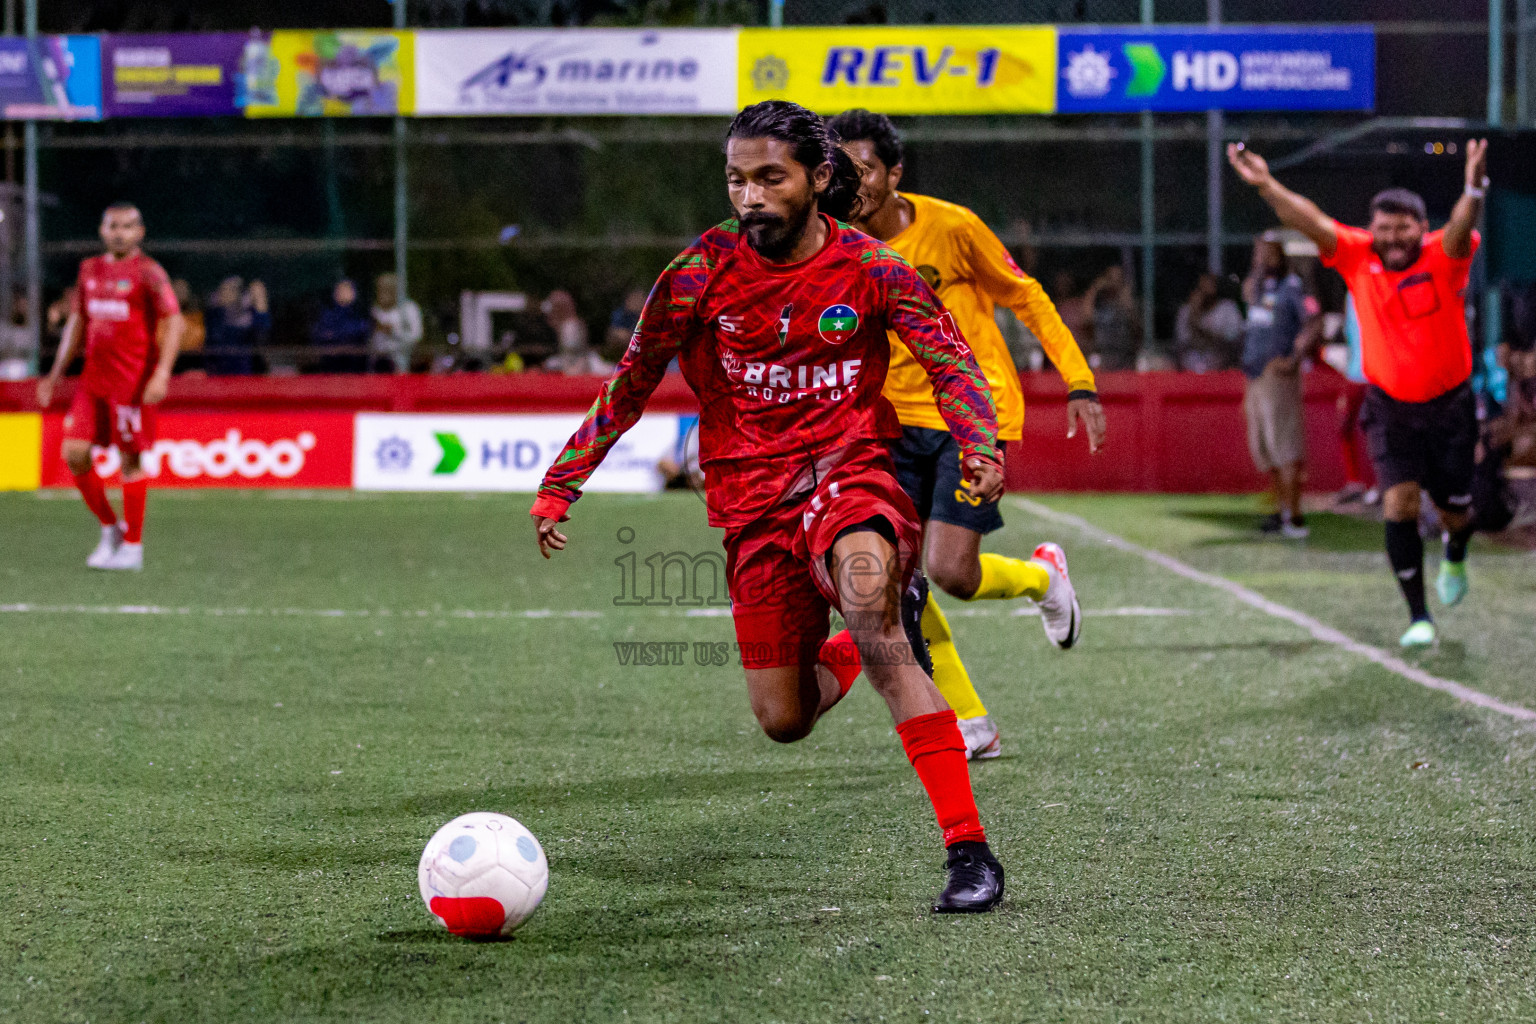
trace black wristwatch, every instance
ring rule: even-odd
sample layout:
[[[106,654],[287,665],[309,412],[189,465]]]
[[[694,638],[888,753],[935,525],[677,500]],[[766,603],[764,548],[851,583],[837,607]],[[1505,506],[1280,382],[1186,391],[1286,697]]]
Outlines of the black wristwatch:
[[[1091,389],[1074,389],[1069,391],[1068,398],[1069,402],[1079,400],[1088,400],[1096,403],[1100,401],[1099,397],[1096,391]]]

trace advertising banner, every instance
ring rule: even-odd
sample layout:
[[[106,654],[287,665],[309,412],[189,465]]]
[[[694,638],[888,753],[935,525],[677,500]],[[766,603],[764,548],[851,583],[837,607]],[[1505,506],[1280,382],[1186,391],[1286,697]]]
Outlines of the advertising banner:
[[[95,120],[102,116],[102,90],[100,40],[95,36],[80,35],[62,36],[38,36],[35,40],[14,36],[0,37],[0,113],[7,119]]]
[[[582,412],[564,414],[517,415],[357,414],[352,481],[357,490],[398,491],[491,491],[536,492],[545,471],[583,420]],[[583,490],[640,493],[660,490],[663,482],[655,466],[662,457],[677,457],[685,421],[676,414],[652,413],[644,417],[617,442]]]
[[[352,485],[353,414],[349,412],[303,413],[166,413],[159,416],[156,442],[141,462],[155,487],[196,488],[346,488]],[[44,416],[42,486],[69,487],[74,484],[58,453],[63,436],[63,415]],[[110,482],[119,479],[121,460],[116,448],[93,450],[97,474]]]
[[[414,74],[413,33],[408,31],[358,30],[322,31],[281,30],[272,32],[267,54],[260,62],[247,55],[247,72],[252,82],[245,113],[250,117],[396,115],[414,112]]]
[[[789,99],[826,115],[857,106],[892,114],[1052,113],[1055,104],[1056,30],[1050,26],[870,27],[747,29],[740,33],[739,100],[744,105],[768,99]]]
[[[265,58],[267,47],[264,35],[241,33],[185,33],[181,34],[114,34],[103,37],[102,50],[104,105],[107,117],[222,116],[239,114],[246,104],[246,79],[243,62],[248,46],[259,61]]]
[[[37,489],[41,481],[42,417],[35,413],[0,413],[0,491],[15,490],[29,491]]]
[[[1128,29],[1062,30],[1058,41],[1059,65],[1058,112],[1067,113],[1135,111],[1262,110],[1371,110],[1374,105],[1375,38],[1372,28],[1325,30],[1292,29],[1194,30]]]
[[[566,114],[732,114],[736,112],[737,31],[707,29],[645,30],[611,29],[574,29],[566,30],[424,30],[415,32],[415,113],[422,115]]]

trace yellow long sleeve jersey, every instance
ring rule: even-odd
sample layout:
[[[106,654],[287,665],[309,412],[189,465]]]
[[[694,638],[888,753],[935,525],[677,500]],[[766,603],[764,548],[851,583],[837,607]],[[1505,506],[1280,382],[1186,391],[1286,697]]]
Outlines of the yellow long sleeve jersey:
[[[1021,439],[1025,405],[1018,372],[993,316],[997,304],[1011,309],[1039,341],[1070,390],[1096,389],[1093,375],[1074,338],[1039,283],[1019,268],[997,236],[968,208],[926,196],[901,193],[914,206],[914,220],[903,232],[885,242],[918,271],[949,309],[987,379],[997,411],[1000,440]],[[891,337],[892,354],[884,391],[904,426],[948,429],[938,410],[927,374],[901,342]]]

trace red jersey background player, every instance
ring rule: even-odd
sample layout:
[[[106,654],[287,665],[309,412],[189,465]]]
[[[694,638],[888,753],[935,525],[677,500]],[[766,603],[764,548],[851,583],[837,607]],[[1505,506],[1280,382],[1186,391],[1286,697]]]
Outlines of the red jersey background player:
[[[728,193],[739,218],[711,229],[673,261],[655,285],[623,359],[584,421],[547,472],[532,510],[541,554],[563,549],[568,540],[558,529],[581,486],[622,433],[635,423],[674,355],[701,404],[700,449],[710,524],[723,527],[732,610],[753,711],[766,734],[781,743],[801,739],[848,690],[862,665],[871,683],[887,703],[904,747],[934,806],[948,849],[949,882],[932,909],[938,912],[985,912],[1001,900],[1004,878],[979,822],[957,720],[925,671],[918,623],[927,590],[916,568],[921,533],[915,509],[896,482],[887,442],[901,434],[894,410],[882,393],[893,331],[926,369],[976,495],[995,502],[1003,487],[995,414],[985,378],[946,310],[919,274],[890,249],[819,212],[818,203],[846,218],[858,203],[858,169],[817,115],[791,102],[769,101],[743,109],[727,134]],[[850,632],[828,643],[830,607],[841,610]]]
[[[106,208],[99,231],[107,252],[81,262],[73,305],[50,373],[38,383],[39,406],[50,406],[57,384],[83,341],[85,365],[67,415],[62,455],[86,503],[102,525],[102,537],[86,562],[91,568],[125,570],[142,569],[142,540],[147,484],[140,457],[155,441],[155,407],[165,396],[185,325],[165,269],[140,250],[145,231],[141,214],[132,204],[118,203]],[[122,458],[123,516],[120,522],[92,465],[91,446],[116,445]]]

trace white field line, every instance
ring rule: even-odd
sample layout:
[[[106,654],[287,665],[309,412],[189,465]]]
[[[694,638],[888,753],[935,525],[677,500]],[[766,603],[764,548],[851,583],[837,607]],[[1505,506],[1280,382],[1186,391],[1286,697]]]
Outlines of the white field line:
[[[0,603],[0,614],[33,614],[236,617],[367,618],[501,620],[524,619],[593,619],[605,617],[602,610],[561,610],[539,609],[516,610],[430,609],[402,610],[391,609],[253,608],[244,607],[212,608],[184,606]],[[1084,611],[1086,616],[1159,617],[1196,614],[1187,610],[1177,609],[1127,607]],[[679,610],[658,607],[638,610],[662,616],[681,616],[689,618],[718,618],[731,616],[730,608],[710,607]],[[1006,614],[989,610],[961,609],[957,615]],[[1038,608],[1029,606],[1011,613],[1017,615],[1038,615]]]
[[[1536,711],[1507,703],[1457,682],[1430,674],[1379,648],[1360,642],[1308,615],[1277,603],[1229,579],[1199,570],[1166,554],[1140,546],[1096,526],[1078,516],[1062,512],[1026,498],[1013,498],[1015,506],[1042,519],[1069,526],[1112,547],[1136,555],[1177,575],[1222,591],[1242,602],[1271,616],[1293,623],[1308,632],[1315,640],[1333,645],[1362,657],[1411,682],[1446,693],[1461,701],[1523,721],[1536,721]]]

